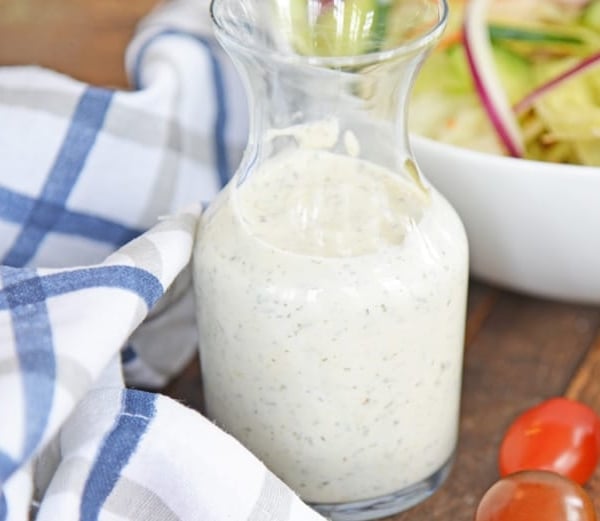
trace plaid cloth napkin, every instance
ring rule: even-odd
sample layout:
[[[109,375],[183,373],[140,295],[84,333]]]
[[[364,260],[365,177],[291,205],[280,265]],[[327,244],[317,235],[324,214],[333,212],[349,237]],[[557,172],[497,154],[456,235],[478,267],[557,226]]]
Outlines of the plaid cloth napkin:
[[[211,37],[207,0],[176,0],[162,6],[143,21],[127,52],[127,67],[136,90],[124,92],[90,86],[36,66],[0,68],[0,372],[0,521],[124,520],[162,521],[179,520],[309,521],[321,519],[235,440],[193,410],[159,394],[125,388],[125,382],[146,388],[163,386],[197,351],[189,262],[200,208],[217,193],[237,164],[247,135],[244,95],[231,67]]]

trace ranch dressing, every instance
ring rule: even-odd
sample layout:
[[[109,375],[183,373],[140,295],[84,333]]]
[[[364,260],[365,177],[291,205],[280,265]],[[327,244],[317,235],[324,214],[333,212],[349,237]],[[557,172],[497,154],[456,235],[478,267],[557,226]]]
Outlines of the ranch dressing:
[[[357,158],[359,144],[353,135],[341,134],[347,151],[330,151],[334,139],[321,146],[314,138],[320,127],[303,127],[300,142],[257,165],[248,179],[238,185],[236,177],[216,199],[199,226],[194,264],[203,382],[207,415],[238,439],[305,500],[314,503],[351,502],[393,493],[432,476],[450,460],[456,445],[467,281],[467,247],[463,226],[453,209],[432,186],[423,191],[408,175],[401,175]]]

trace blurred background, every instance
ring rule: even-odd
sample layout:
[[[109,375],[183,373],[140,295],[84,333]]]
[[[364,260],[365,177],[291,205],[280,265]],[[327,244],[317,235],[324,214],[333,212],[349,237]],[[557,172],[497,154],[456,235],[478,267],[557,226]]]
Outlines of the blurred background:
[[[130,39],[137,21],[158,4],[158,0],[0,0],[0,65],[38,64],[72,76],[82,81],[104,86],[127,87],[123,63],[123,52]]]

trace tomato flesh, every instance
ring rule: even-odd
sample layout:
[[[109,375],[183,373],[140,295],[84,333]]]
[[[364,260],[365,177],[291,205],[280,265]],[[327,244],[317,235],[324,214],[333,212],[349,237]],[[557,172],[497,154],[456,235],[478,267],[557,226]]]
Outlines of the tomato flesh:
[[[521,414],[511,425],[505,434],[499,451],[499,468],[501,477],[522,470],[550,470],[568,477],[581,484],[585,483],[593,473],[600,457],[600,418],[591,408],[577,401],[560,397],[547,400]]]
[[[596,521],[594,506],[589,496],[581,486],[575,482],[554,472],[544,471],[522,471],[503,478],[490,487],[481,499],[476,512],[475,521]]]

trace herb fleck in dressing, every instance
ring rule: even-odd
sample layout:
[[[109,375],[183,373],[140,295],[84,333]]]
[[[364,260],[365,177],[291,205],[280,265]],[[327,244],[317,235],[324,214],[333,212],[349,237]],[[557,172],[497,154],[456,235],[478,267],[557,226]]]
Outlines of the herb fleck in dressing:
[[[467,250],[463,227],[454,211],[432,187],[425,192],[408,179],[361,160],[314,148],[298,148],[265,161],[239,188],[232,182],[202,219],[195,252],[195,277],[205,400],[208,415],[242,442],[307,501],[321,503],[344,502],[370,498],[398,491],[433,474],[450,458],[456,445],[467,281]]]

